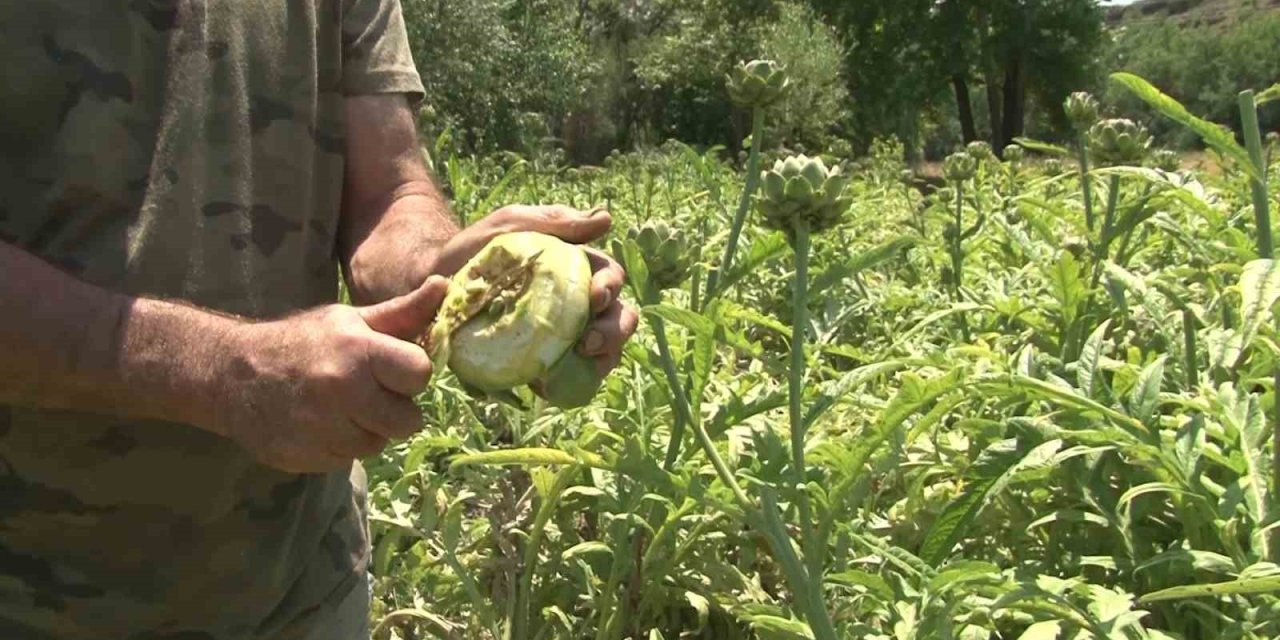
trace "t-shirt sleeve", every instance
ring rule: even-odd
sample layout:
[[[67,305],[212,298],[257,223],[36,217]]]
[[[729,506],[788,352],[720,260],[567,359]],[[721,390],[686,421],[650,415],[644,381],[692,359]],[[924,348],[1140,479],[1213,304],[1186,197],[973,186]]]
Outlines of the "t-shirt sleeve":
[[[388,93],[406,93],[415,105],[425,96],[425,90],[412,57],[400,0],[343,0],[344,9],[342,21],[343,63],[342,89],[345,95]]]

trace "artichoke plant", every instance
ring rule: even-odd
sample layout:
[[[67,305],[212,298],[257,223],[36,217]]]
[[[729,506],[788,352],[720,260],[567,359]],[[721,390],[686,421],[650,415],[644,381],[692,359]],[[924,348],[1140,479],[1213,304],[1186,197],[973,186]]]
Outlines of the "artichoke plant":
[[[966,147],[966,151],[977,160],[981,162],[991,161],[995,158],[994,153],[990,144],[984,141],[977,140],[969,143]]]
[[[962,182],[971,179],[975,176],[977,168],[977,159],[964,150],[950,155],[944,161],[943,174],[945,179],[950,182],[955,183]]]
[[[1098,121],[1089,131],[1090,150],[1104,164],[1114,165],[1137,164],[1144,158],[1151,143],[1151,137],[1145,127],[1130,120],[1121,118]]]
[[[726,85],[732,101],[740,107],[753,109],[766,107],[776,103],[785,96],[791,85],[785,69],[781,64],[771,60],[754,60],[735,66],[726,77]]]
[[[831,228],[839,222],[852,202],[851,198],[843,195],[849,179],[842,175],[839,168],[828,168],[820,158],[799,155],[776,161],[772,169],[762,173],[763,188],[757,199],[758,206],[764,216],[765,227],[791,232],[797,220],[807,221],[809,231],[816,232]]]
[[[1177,152],[1166,149],[1158,149],[1153,155],[1152,161],[1155,167],[1166,172],[1175,172],[1181,168],[1181,157]]]
[[[1025,151],[1022,146],[1015,144],[1010,144],[1004,148],[1003,153],[1004,159],[1014,166],[1019,165],[1025,158]]]
[[[445,364],[470,391],[506,398],[519,386],[536,386],[550,405],[565,408],[583,406],[590,401],[601,384],[592,362],[574,350],[590,317],[589,285],[593,273],[584,250],[553,236],[535,232],[512,232],[496,236],[453,277],[448,292],[424,345],[436,365]]]
[[[654,291],[662,291],[678,287],[688,279],[697,251],[691,247],[683,233],[661,220],[647,222],[628,231],[627,237],[636,244],[648,274],[648,282]],[[614,242],[614,255],[626,270],[625,253],[618,242]]]
[[[1066,100],[1064,106],[1067,118],[1077,132],[1085,132],[1099,120],[1099,106],[1097,100],[1090,94],[1086,92],[1074,92]]]

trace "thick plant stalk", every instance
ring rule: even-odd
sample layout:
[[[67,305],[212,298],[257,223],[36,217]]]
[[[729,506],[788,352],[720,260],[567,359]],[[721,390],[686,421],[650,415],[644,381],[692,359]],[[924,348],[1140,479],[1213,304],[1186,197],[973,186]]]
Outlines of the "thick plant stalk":
[[[1077,147],[1077,159],[1079,167],[1079,174],[1082,187],[1087,228],[1091,233],[1094,228],[1094,219],[1092,185],[1090,175],[1090,166],[1088,156],[1087,132],[1081,131],[1078,136]]]
[[[654,332],[663,368],[669,388],[676,405],[676,415],[664,461],[663,470],[670,471],[678,458],[687,425],[692,422],[692,412],[689,401],[676,369],[670,347],[664,320],[656,316],[653,320]]]
[[[711,270],[708,276],[706,290],[702,303],[704,308],[720,293],[718,286],[722,275],[728,275],[736,253],[746,216],[750,209],[751,198],[758,186],[760,177],[759,162],[764,130],[764,107],[754,107],[753,112],[752,141],[746,171],[746,182],[732,224],[721,262],[715,269]]]
[[[806,365],[804,345],[807,337],[808,314],[807,309],[807,284],[809,256],[811,248],[811,240],[808,220],[801,219],[796,221],[794,228],[795,256],[795,279],[793,284],[792,335],[789,374],[789,397],[790,435],[792,455],[792,483],[795,491],[803,540],[802,550],[807,566],[813,597],[821,598],[822,559],[823,555],[817,545],[814,524],[806,486],[805,439],[803,396]]]
[[[1239,103],[1244,140],[1251,160],[1257,169],[1259,178],[1251,180],[1251,190],[1257,229],[1257,240],[1259,257],[1265,259],[1274,258],[1270,213],[1270,204],[1267,191],[1267,172],[1269,168],[1264,157],[1254,92],[1247,90],[1239,94]],[[1280,406],[1273,416],[1273,476],[1272,483],[1273,491],[1280,492]],[[1274,562],[1280,562],[1280,536],[1273,532],[1270,534],[1270,559]],[[1273,394],[1280,394],[1280,367],[1273,372]]]

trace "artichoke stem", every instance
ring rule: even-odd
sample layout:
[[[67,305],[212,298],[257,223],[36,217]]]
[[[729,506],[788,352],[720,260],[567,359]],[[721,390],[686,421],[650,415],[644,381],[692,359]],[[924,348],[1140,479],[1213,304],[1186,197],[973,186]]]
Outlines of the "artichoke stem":
[[[709,304],[719,292],[718,286],[721,275],[728,275],[733,262],[746,216],[750,208],[751,198],[759,184],[759,163],[764,127],[764,107],[754,107],[753,112],[752,141],[746,171],[746,181],[732,225],[724,253],[719,266],[709,272],[703,303],[704,307]]]
[[[1088,155],[1088,146],[1086,132],[1079,132],[1077,144],[1077,151],[1080,179],[1082,187],[1087,229],[1091,233],[1094,228],[1093,196]]]
[[[669,343],[664,320],[660,317],[654,317],[653,322],[655,336],[661,359],[662,365],[675,406],[676,415],[663,465],[664,470],[671,471],[679,456],[686,427],[692,421],[691,408],[675,366]]]
[[[795,279],[793,287],[792,332],[789,380],[789,406],[790,410],[793,488],[797,493],[796,498],[802,531],[803,555],[807,565],[813,595],[820,598],[821,588],[823,555],[817,545],[810,503],[807,492],[805,452],[806,431],[804,421],[803,394],[806,364],[804,347],[807,335],[808,316],[807,309],[807,288],[808,266],[811,243],[809,221],[799,217],[794,223],[795,259]]]

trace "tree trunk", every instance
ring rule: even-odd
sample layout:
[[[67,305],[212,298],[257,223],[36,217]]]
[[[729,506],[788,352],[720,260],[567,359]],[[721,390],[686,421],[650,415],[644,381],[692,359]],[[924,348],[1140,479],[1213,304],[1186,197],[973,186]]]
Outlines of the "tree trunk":
[[[990,136],[989,140],[995,149],[1003,148],[998,143],[1004,129],[1003,108],[1003,98],[1000,86],[996,81],[998,74],[994,72],[989,72],[986,78],[986,91],[989,114]]]
[[[976,129],[971,100],[966,78],[960,73],[956,73],[952,77],[962,134],[963,141],[967,144],[977,139]]]
[[[1002,149],[1007,145],[1012,143],[1014,138],[1022,136],[1024,132],[1026,99],[1025,67],[1021,50],[1015,48],[1011,54],[1006,69],[1004,87],[1004,124],[1000,144],[995,148]]]

